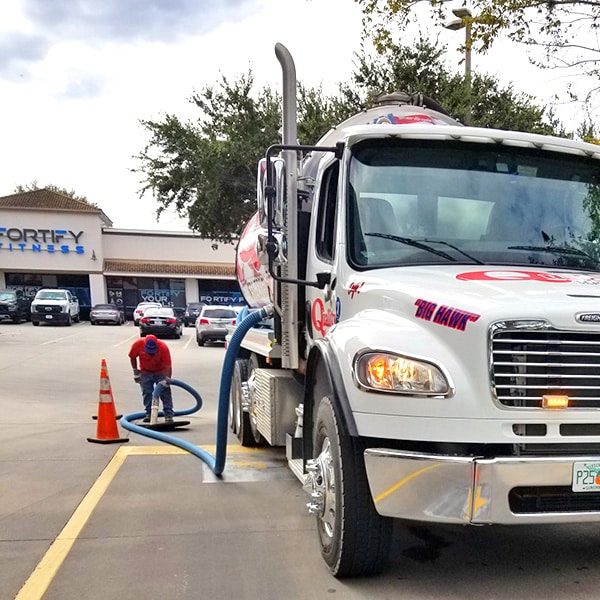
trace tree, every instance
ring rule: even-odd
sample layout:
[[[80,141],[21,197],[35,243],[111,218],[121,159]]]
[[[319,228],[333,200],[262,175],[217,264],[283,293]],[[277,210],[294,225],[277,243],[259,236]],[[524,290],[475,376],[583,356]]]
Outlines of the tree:
[[[538,67],[559,69],[566,75],[585,75],[591,83],[585,100],[587,100],[600,89],[597,84],[600,71],[600,50],[595,41],[595,34],[600,26],[600,0],[472,0],[470,4],[473,17],[464,20],[471,22],[471,47],[480,52],[487,52],[501,36],[506,35],[511,41],[527,45],[531,49],[540,51],[530,55],[530,61]],[[404,32],[409,23],[427,17],[427,11],[440,28],[448,21],[448,9],[446,0],[354,0],[362,7],[365,36],[373,40],[377,50],[381,52],[393,42],[394,32]],[[568,90],[572,98],[577,97]]]
[[[446,53],[444,46],[421,37],[413,46],[398,46],[391,42],[378,56],[368,56],[364,52],[358,56],[352,89],[364,90],[366,98],[372,98],[380,93],[396,90],[408,92],[419,92],[435,100],[444,107],[449,114],[461,121],[465,120],[468,103],[472,112],[471,124],[478,126],[550,134],[564,135],[564,129],[551,113],[545,114],[547,109],[535,105],[532,96],[524,93],[517,93],[512,85],[502,87],[496,78],[489,75],[474,73],[468,85],[463,75],[450,74],[443,60]]]
[[[51,184],[39,186],[36,179],[30,183],[23,185],[16,185],[14,192],[17,193],[22,193],[45,189],[74,199],[96,207],[97,207],[97,204],[90,202],[86,196],[80,195],[73,189],[70,190]]]
[[[158,215],[168,207],[173,207],[180,216],[188,218],[189,226],[204,237],[224,242],[232,242],[255,209],[256,167],[270,145],[280,142],[281,113],[279,96],[266,86],[253,96],[254,77],[250,71],[233,82],[223,76],[217,86],[208,86],[190,98],[202,114],[196,122],[182,123],[176,115],[166,115],[162,121],[142,120],[141,124],[150,134],[150,140],[142,152],[136,157],[142,165],[133,171],[143,174],[143,187],[140,194],[151,192],[159,204]],[[299,119],[298,132],[299,143],[314,143],[345,111],[342,99],[326,98],[321,89],[308,89],[300,84],[298,104]]]

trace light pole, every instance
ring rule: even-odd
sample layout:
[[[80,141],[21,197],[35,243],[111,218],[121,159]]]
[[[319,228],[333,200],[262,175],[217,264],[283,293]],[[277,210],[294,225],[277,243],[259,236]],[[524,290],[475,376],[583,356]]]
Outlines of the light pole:
[[[467,89],[467,105],[465,115],[465,125],[471,125],[471,25],[472,13],[468,8],[464,7],[453,9],[453,14],[458,18],[446,24],[445,28],[456,31],[465,28],[465,81]]]

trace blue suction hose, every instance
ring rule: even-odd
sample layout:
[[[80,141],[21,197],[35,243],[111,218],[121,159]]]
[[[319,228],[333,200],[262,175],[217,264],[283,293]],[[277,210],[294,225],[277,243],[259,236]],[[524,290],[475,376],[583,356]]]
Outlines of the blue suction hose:
[[[221,476],[225,467],[228,430],[228,416],[231,381],[239,348],[244,337],[249,329],[259,322],[272,314],[272,306],[267,306],[244,316],[244,310],[240,314],[241,320],[234,331],[228,344],[221,374],[217,413],[216,448],[215,457],[205,450],[186,441],[170,435],[131,423],[131,421],[145,417],[145,412],[141,412],[125,415],[120,420],[120,424],[127,430],[177,446],[193,454],[205,462],[217,476]],[[175,416],[188,415],[198,411],[202,406],[202,399],[198,392],[187,383],[171,378],[170,385],[182,388],[189,392],[196,400],[196,404],[191,408],[174,412]],[[159,383],[154,387],[153,398],[159,397],[164,385]]]

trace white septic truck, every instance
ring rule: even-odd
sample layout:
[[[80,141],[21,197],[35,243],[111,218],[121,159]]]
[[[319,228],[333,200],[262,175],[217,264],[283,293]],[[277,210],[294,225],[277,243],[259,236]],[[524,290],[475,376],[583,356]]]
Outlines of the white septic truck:
[[[245,299],[251,307],[273,306],[272,317],[246,334],[233,372],[230,425],[243,444],[285,445],[289,464],[308,491],[324,559],[335,577],[373,574],[384,568],[394,518],[462,525],[600,522],[600,147],[577,141],[519,132],[466,127],[450,118],[436,103],[417,95],[395,94],[334,128],[314,146],[297,145],[295,64],[285,47],[278,44],[275,51],[283,70],[284,105],[283,143],[269,148],[258,169],[258,211],[246,227],[237,249],[237,274]]]

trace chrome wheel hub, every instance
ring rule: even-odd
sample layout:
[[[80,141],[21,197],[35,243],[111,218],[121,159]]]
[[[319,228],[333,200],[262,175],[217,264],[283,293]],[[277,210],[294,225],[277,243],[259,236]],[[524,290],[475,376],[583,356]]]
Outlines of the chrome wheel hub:
[[[307,477],[304,487],[311,497],[307,507],[310,513],[316,515],[322,525],[323,531],[328,537],[332,538],[335,527],[336,506],[335,483],[335,475],[330,440],[325,437],[319,456],[308,461],[306,466],[307,472]]]

